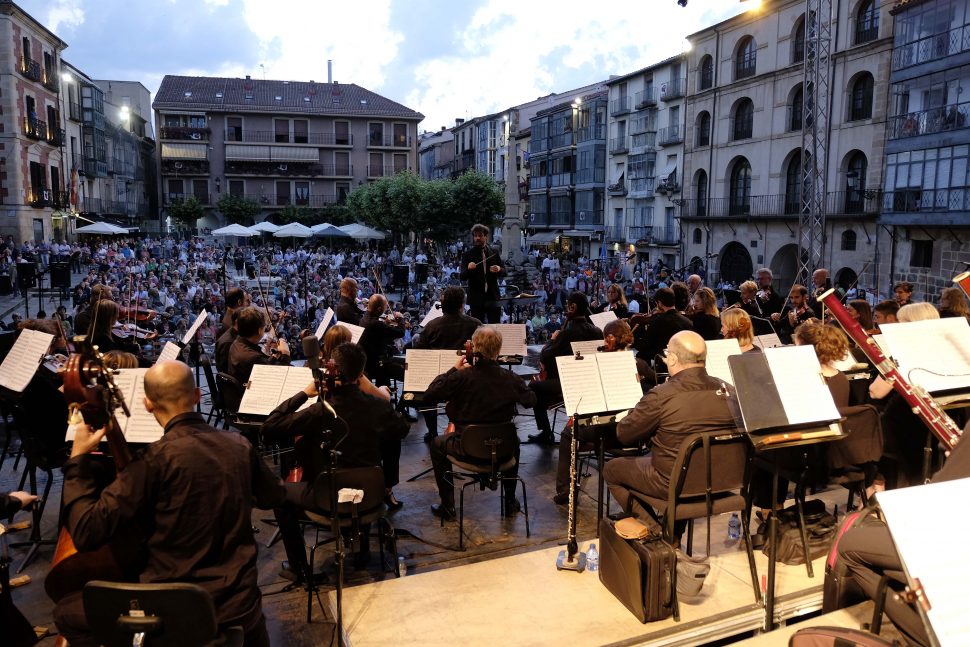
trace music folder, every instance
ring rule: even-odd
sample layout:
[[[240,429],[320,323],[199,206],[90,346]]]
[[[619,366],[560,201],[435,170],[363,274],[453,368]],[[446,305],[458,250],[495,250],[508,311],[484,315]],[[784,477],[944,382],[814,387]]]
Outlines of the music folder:
[[[839,421],[841,417],[823,376],[813,346],[788,346],[766,349],[760,353],[747,353],[731,356],[727,358],[744,428],[755,447],[760,449],[829,441],[844,437]]]
[[[314,380],[309,367],[269,365],[254,365],[239,406],[239,414],[269,416],[277,406],[302,390]],[[307,408],[317,400],[310,398],[299,410]]]
[[[634,354],[626,352],[583,354],[556,357],[566,410],[569,415],[586,414],[602,414],[627,410],[635,407],[643,395],[638,376]]]
[[[416,349],[406,349],[405,371],[403,389],[404,393],[422,393],[427,390],[434,379],[456,365],[459,356],[464,351],[450,350]]]

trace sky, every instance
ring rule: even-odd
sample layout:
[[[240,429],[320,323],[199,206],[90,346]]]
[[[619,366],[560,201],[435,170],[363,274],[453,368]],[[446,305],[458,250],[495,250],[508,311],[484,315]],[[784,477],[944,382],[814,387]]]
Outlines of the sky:
[[[488,114],[549,94],[564,92],[656,63],[687,48],[685,36],[745,10],[738,0],[690,0],[686,9],[671,0],[600,0],[596,1],[496,0],[204,0],[16,0],[20,6],[68,44],[64,58],[93,79],[140,81],[154,94],[165,74],[245,77],[326,82],[328,59],[333,61],[333,80],[362,86],[426,115],[418,130],[434,131],[455,124],[454,120]]]

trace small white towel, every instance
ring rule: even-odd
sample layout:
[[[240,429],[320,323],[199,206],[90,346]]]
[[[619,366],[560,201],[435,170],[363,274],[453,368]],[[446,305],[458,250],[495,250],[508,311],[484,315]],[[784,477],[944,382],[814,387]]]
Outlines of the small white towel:
[[[364,491],[359,489],[343,488],[338,491],[338,503],[353,503],[358,504],[362,502],[364,494]]]

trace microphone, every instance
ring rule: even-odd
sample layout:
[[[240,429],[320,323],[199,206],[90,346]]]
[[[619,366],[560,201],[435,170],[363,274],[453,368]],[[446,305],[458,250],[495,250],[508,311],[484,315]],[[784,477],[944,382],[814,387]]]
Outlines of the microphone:
[[[325,405],[328,409],[332,410],[323,398],[323,391],[322,387],[323,377],[320,368],[320,363],[319,359],[320,349],[319,341],[315,335],[309,334],[304,337],[302,341],[302,346],[303,352],[307,359],[307,365],[311,370],[318,393],[318,401],[323,401]]]

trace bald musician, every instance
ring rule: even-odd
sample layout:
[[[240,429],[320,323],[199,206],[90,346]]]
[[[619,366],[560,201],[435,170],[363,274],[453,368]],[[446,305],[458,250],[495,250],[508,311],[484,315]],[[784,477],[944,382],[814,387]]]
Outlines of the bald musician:
[[[66,527],[80,551],[92,550],[111,540],[115,529],[136,519],[152,519],[145,543],[148,560],[139,578],[142,582],[184,582],[198,584],[212,596],[220,627],[242,626],[247,647],[269,645],[257,582],[256,549],[251,523],[252,505],[266,510],[283,503],[284,486],[241,435],[211,428],[195,410],[201,396],[188,365],[177,361],[161,361],[147,371],[144,379],[145,405],[165,431],[162,438],[150,446],[142,458],[131,463],[109,486],[99,491],[95,481],[95,464],[88,454],[99,446],[106,430],[93,431],[86,424],[78,425],[70,458],[64,466],[63,513]],[[55,610],[55,622],[72,647],[83,647],[98,644],[88,633],[80,591],[63,598]]]
[[[356,301],[358,294],[358,283],[354,278],[348,277],[342,280],[340,284],[340,298],[335,310],[336,317],[339,322],[360,325],[361,318],[364,313],[358,306]]]

